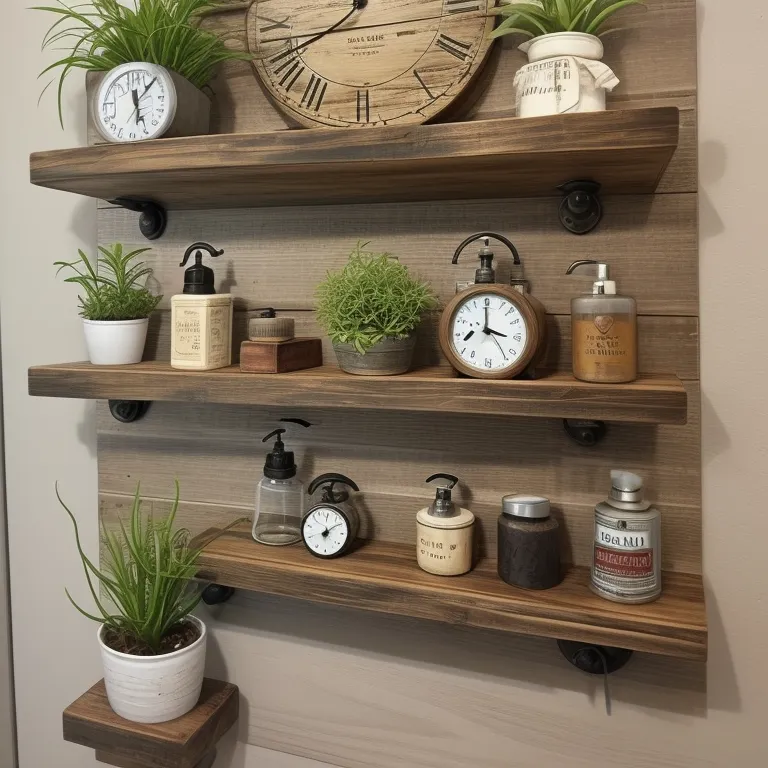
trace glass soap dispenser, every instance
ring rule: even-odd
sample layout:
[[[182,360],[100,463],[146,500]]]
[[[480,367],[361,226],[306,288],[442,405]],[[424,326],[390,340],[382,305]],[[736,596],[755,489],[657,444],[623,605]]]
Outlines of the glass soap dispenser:
[[[264,437],[262,443],[276,437],[273,449],[267,454],[264,469],[264,475],[257,486],[255,512],[252,533],[254,539],[259,543],[274,546],[283,546],[298,543],[301,539],[301,527],[304,510],[304,485],[296,479],[297,470],[293,451],[286,451],[281,436],[287,431],[280,427]]]

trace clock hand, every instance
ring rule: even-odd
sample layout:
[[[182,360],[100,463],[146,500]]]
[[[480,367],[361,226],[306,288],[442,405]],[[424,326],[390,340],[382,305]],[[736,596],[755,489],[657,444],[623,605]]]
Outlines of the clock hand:
[[[341,26],[359,10],[363,9],[367,4],[369,0],[352,0],[352,8],[342,19],[326,30],[316,35],[310,39],[290,50],[292,54],[307,47],[321,39]]]
[[[494,341],[505,360],[507,360],[508,359],[505,354],[503,349],[500,344],[498,340],[495,336],[491,336],[492,340]]]
[[[146,86],[140,97],[137,90],[132,90],[132,96],[135,109],[130,115],[129,120],[136,114],[136,124],[138,125],[139,121],[144,122],[140,115],[140,102],[156,82],[158,78],[155,76],[148,86]]]
[[[468,340],[474,335],[475,331],[473,330],[472,330],[464,337],[463,341],[467,341]]]
[[[486,332],[490,335],[496,336],[500,337],[507,338],[507,335],[494,330],[487,327]]]

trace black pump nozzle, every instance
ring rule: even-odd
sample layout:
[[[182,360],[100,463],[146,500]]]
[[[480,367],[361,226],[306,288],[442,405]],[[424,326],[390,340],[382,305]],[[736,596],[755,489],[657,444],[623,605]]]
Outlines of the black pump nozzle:
[[[267,453],[264,469],[264,476],[273,479],[289,479],[295,476],[297,471],[294,458],[294,452],[286,450],[281,436],[288,430],[284,428],[278,428],[269,433],[261,440],[264,443],[276,436],[277,438],[271,452]],[[293,423],[306,428],[312,426],[308,421],[297,418],[281,418],[280,421],[286,423]]]
[[[195,264],[185,271],[183,294],[208,295],[215,294],[214,273],[211,268],[203,265],[203,250],[208,252],[213,257],[223,256],[224,250],[218,250],[208,243],[202,242],[196,242],[187,249],[179,266],[184,268],[193,252],[195,256]]]
[[[494,283],[496,279],[493,263],[494,254],[490,249],[490,238],[494,238],[505,244],[511,251],[515,265],[521,265],[520,257],[516,248],[509,239],[502,235],[491,232],[481,232],[470,236],[461,243],[456,250],[452,260],[452,264],[457,264],[461,254],[468,245],[480,239],[484,240],[484,245],[478,254],[481,264],[476,271],[475,278],[475,284],[485,284]]]
[[[449,480],[449,485],[436,488],[435,500],[429,511],[430,515],[443,518],[456,517],[459,513],[452,501],[452,490],[460,480],[455,475],[440,473],[436,473],[427,478],[426,483],[439,479]]]
[[[331,504],[345,502],[349,497],[349,492],[345,490],[334,491],[334,487],[337,483],[342,484],[347,486],[356,492],[360,490],[356,483],[346,476],[336,473],[326,473],[314,479],[309,485],[308,492],[310,496],[315,493],[318,488],[323,487],[323,495],[322,502]]]

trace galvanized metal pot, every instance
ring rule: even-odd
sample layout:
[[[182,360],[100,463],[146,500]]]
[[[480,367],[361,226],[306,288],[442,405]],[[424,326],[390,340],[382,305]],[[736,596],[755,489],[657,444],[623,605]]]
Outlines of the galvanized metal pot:
[[[416,337],[413,333],[404,338],[386,338],[372,347],[363,355],[358,352],[352,344],[334,343],[334,348],[340,368],[348,373],[359,375],[378,376],[384,376],[401,374],[407,372],[410,368],[412,363],[416,341]]]

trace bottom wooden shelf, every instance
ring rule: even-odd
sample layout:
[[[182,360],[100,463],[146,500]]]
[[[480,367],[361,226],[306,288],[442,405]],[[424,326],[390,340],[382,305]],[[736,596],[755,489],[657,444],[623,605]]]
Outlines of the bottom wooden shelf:
[[[217,680],[205,679],[198,705],[184,716],[165,723],[145,724],[130,722],[117,715],[110,707],[103,681],[99,682],[67,708],[63,715],[63,739],[94,749],[98,761],[124,768],[209,768],[215,756],[215,745],[239,718],[239,695],[237,686]]]
[[[562,584],[555,589],[539,592],[512,588],[498,578],[494,561],[484,560],[468,575],[457,577],[438,577],[425,573],[416,565],[414,547],[378,541],[366,541],[346,557],[329,561],[313,557],[300,545],[270,548],[256,544],[247,532],[235,531],[218,538],[202,553],[199,578],[231,587],[392,614],[559,639],[571,639],[703,661],[707,652],[707,629],[703,587],[700,576],[672,573],[664,574],[664,595],[654,603],[636,606],[616,604],[593,595],[588,588],[589,572],[583,568],[571,568]]]

